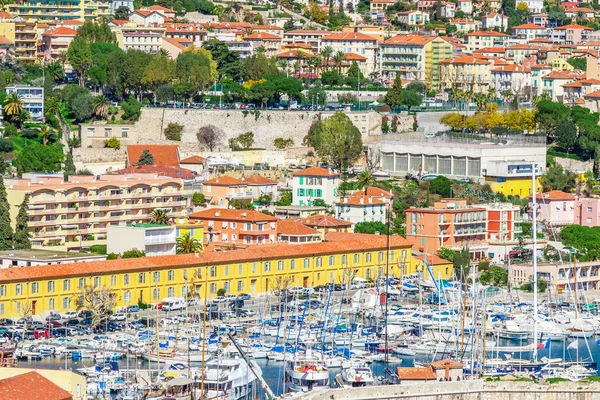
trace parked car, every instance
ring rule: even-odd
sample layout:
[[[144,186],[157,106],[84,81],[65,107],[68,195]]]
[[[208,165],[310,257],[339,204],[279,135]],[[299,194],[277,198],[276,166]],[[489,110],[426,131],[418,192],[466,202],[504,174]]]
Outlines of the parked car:
[[[242,300],[246,301],[244,300],[249,300],[251,299],[251,295],[244,293],[237,295],[238,300],[239,299]]]
[[[34,330],[37,329],[44,329],[45,326],[47,326],[43,323],[38,321],[34,321],[29,324],[29,327]]]
[[[80,322],[81,325],[88,325],[88,326],[92,324],[93,322],[93,318],[91,317],[87,317],[83,319]]]
[[[188,306],[190,306],[190,307],[198,305],[198,300],[195,298],[193,298],[188,300]]]
[[[138,305],[132,305],[128,307],[127,308],[127,312],[130,313],[134,313],[139,311],[140,309]]]
[[[45,330],[34,330],[34,337],[35,339],[46,338],[51,338],[52,336],[51,331],[47,329]]]
[[[4,319],[0,319],[0,325],[3,326],[10,326],[14,324],[14,321],[11,319],[6,318]]]
[[[62,318],[60,314],[55,314],[53,313],[46,317],[46,321],[57,321],[61,319]]]
[[[78,313],[75,311],[68,311],[64,313],[63,312],[62,317],[65,319],[69,319],[76,318],[78,317]]]
[[[48,321],[46,325],[52,328],[56,328],[64,326],[63,325],[63,324],[57,321]]]
[[[124,313],[114,313],[110,318],[111,321],[124,321],[127,319],[127,315]]]
[[[83,310],[79,312],[78,316],[81,318],[85,318],[92,317],[92,312],[87,310]]]
[[[72,327],[77,326],[80,324],[80,320],[75,318],[67,320],[63,324],[63,326],[68,327]]]
[[[256,311],[247,309],[241,309],[237,311],[238,316],[243,317],[252,317],[256,315]]]
[[[229,300],[228,298],[224,296],[220,296],[213,299],[212,300],[213,303],[224,303],[228,301]]]

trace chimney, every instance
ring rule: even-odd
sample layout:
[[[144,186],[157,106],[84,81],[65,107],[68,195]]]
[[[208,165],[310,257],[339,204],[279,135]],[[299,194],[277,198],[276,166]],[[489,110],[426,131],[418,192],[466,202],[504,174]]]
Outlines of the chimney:
[[[368,203],[371,204],[372,204],[372,196],[369,196],[368,199]]]
[[[360,198],[360,204],[364,204],[364,198],[362,195]]]

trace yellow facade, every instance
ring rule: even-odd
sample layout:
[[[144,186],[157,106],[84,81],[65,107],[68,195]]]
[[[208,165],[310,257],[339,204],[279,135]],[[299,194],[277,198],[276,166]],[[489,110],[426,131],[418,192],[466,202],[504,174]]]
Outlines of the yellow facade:
[[[532,185],[532,179],[527,177],[523,178],[519,178],[507,179],[503,182],[498,182],[496,178],[486,178],[486,183],[490,185],[492,191],[501,193],[507,196],[512,195],[512,196],[527,197],[531,195]],[[542,189],[541,180],[539,177],[537,183],[537,191],[541,193]]]
[[[442,260],[436,257],[437,261],[434,263],[430,262],[433,272],[435,276],[433,278],[436,280],[442,279],[449,280],[453,278],[453,266],[452,262],[446,260]],[[410,264],[410,268],[407,272],[407,274],[418,274],[422,275],[424,280],[432,280],[429,271],[423,260],[416,258],[412,258],[412,262]]]
[[[185,220],[181,222],[176,223],[175,226],[177,230],[177,237],[182,237],[186,235],[186,234],[190,234],[190,237],[197,239],[200,243],[204,244],[204,225],[201,223],[192,224],[188,223],[188,219],[186,217]]]
[[[72,371],[57,370],[42,368],[38,369],[28,368],[20,368],[13,367],[9,368],[0,368],[0,380],[9,378],[31,372],[36,372],[53,383],[66,391],[72,395],[74,400],[83,400],[88,398],[86,390],[87,385],[87,381],[85,376]]]
[[[224,252],[206,252],[199,255],[160,256],[143,258],[68,264],[63,265],[5,269],[0,271],[0,318],[19,318],[29,311],[33,314],[44,314],[51,310],[62,312],[76,309],[76,300],[85,287],[108,288],[114,296],[116,308],[137,304],[139,300],[147,304],[158,304],[163,298],[177,296],[186,297],[190,291],[200,298],[216,296],[219,289],[223,288],[229,294],[249,293],[253,295],[276,291],[288,286],[312,287],[332,282],[348,282],[352,276],[375,280],[385,273],[387,253],[386,238],[373,235],[374,239],[305,244],[301,245],[276,245],[250,249]],[[399,276],[412,263],[409,243],[404,238],[394,237],[390,246],[389,257],[390,276]]]

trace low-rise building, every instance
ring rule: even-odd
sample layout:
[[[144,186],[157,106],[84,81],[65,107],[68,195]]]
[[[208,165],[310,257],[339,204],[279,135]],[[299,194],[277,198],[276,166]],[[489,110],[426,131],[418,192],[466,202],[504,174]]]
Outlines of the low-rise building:
[[[56,400],[74,400],[76,396],[62,388],[58,385],[34,370],[31,371],[13,375],[9,377],[2,377],[0,373],[0,398],[15,400],[28,400],[35,399]],[[78,399],[82,398],[80,394],[76,394]],[[12,370],[12,368],[4,368],[2,369]],[[85,385],[80,389],[85,389]]]
[[[586,226],[591,227],[600,226],[600,199],[596,198],[577,198],[575,204],[575,211],[574,215],[575,219],[574,223],[582,226]]]
[[[67,52],[69,46],[75,37],[77,31],[68,27],[61,26],[48,30],[42,34],[42,41],[41,50],[44,54],[44,59],[46,63],[50,63],[59,60],[60,55]]]
[[[337,198],[337,191],[340,181],[340,174],[324,168],[318,167],[313,167],[301,170],[292,173],[292,183],[293,205],[300,206],[311,206],[318,199],[322,199],[328,205],[334,204]]]
[[[553,28],[551,32],[550,38],[553,42],[563,44],[578,44],[589,41],[588,35],[594,31],[593,29],[589,27],[576,24],[571,24]]]
[[[556,228],[575,223],[575,207],[576,199],[574,195],[556,190],[537,194],[536,198],[537,202],[537,219],[544,225],[549,228]],[[529,219],[533,218],[530,205]],[[530,204],[532,204],[532,197],[530,197]]]
[[[389,6],[394,4],[394,0],[372,0],[370,4],[370,11],[372,12],[381,11],[385,11]]]
[[[23,107],[30,115],[34,121],[42,121],[44,118],[44,88],[26,85],[17,85],[6,87],[6,94],[16,93],[21,99],[23,103]]]
[[[548,263],[538,263],[537,268],[538,282],[542,280],[548,283],[548,285],[558,291],[572,291],[575,287],[576,280],[578,289],[589,290],[600,289],[600,262],[594,261],[582,262],[578,261],[577,263],[568,262]],[[510,263],[508,281],[517,288],[526,283],[531,283],[533,279],[533,268],[531,264],[522,264]],[[577,270],[577,276],[575,279],[575,270]],[[538,252],[542,251],[538,248]]]
[[[112,225],[107,227],[107,253],[121,254],[127,251],[133,250],[143,251],[146,256],[152,256],[171,255],[176,254],[176,227],[171,225],[145,224],[132,224],[128,225]]]
[[[361,193],[362,194],[356,194],[350,197],[346,197],[335,204],[336,217],[342,220],[348,221],[354,224],[362,222],[379,222],[383,223],[386,221],[385,202],[383,201]]]
[[[308,217],[300,219],[300,222],[307,226],[308,226],[317,230],[320,232],[323,238],[330,233],[351,232],[353,225],[351,222],[338,219],[329,215],[323,214],[319,214],[317,215],[312,215]]]
[[[13,250],[0,252],[0,268],[4,268],[25,267],[41,265],[56,265],[68,263],[91,261],[100,261],[106,259],[106,255],[71,252],[63,252],[51,250],[28,249],[26,250]]]
[[[450,24],[457,27],[457,32],[466,33],[480,30],[482,26],[482,21],[476,20],[469,18],[456,18],[450,20]]]
[[[491,13],[482,17],[482,25],[483,29],[494,29],[496,28],[506,32],[508,25],[508,19],[509,19],[506,15],[497,13]]]
[[[519,206],[516,206],[511,203],[493,203],[484,205],[487,211],[487,237],[489,241],[498,242],[508,242],[517,240],[517,235],[522,232],[520,224],[521,226],[522,219]]]
[[[544,1],[542,0],[517,0],[516,5],[516,7],[519,7],[519,5],[523,4],[528,7],[527,8],[530,13],[540,13],[543,11],[544,7]]]
[[[472,0],[458,0],[457,3],[457,8],[465,14],[470,16],[473,12],[473,5]]]
[[[277,181],[258,175],[253,175],[243,179],[246,184],[248,189],[252,194],[254,199],[258,199],[262,196],[265,195],[269,196],[272,200],[275,200],[277,195]]]
[[[253,198],[253,193],[248,188],[247,183],[240,179],[228,176],[221,176],[203,181],[203,193],[210,204],[218,206],[227,206],[230,200],[246,200],[251,201]]]
[[[499,32],[493,31],[478,31],[476,32],[468,33],[464,35],[464,39],[468,51],[473,51],[481,48],[490,47],[507,47],[510,35]]]
[[[507,90],[523,99],[528,96],[531,90],[531,70],[529,67],[516,64],[496,65],[490,69],[492,84],[492,88],[496,90],[496,93],[503,93]]]
[[[275,209],[275,216],[282,219],[291,218],[304,218],[308,217],[312,215],[323,214],[328,211],[326,207],[318,206],[277,206]]]
[[[377,65],[377,53],[379,48],[377,38],[358,32],[344,32],[340,33],[334,33],[321,38],[321,46],[330,46],[335,54],[336,52],[349,53],[354,53],[364,57],[366,57],[366,75],[368,75],[376,69]]]
[[[408,27],[416,26],[421,25],[425,25],[429,23],[429,12],[415,10],[400,12],[397,15],[398,21]]]
[[[522,198],[532,195],[532,174],[533,176],[532,164],[530,161],[522,160],[495,160],[489,162],[485,172],[485,182],[490,185],[491,189],[495,192],[499,192],[507,196],[518,196]],[[541,190],[541,184],[535,185],[539,193]],[[538,173],[543,171],[543,166],[538,166]]]
[[[547,39],[551,30],[544,26],[540,26],[533,24],[523,24],[516,26],[512,27],[512,32],[513,38],[517,39],[523,43],[525,43],[531,40],[540,39]]]
[[[159,12],[151,10],[144,9],[140,9],[135,11],[130,15],[129,19],[133,22],[144,27],[148,27],[156,25],[160,25],[165,23],[165,16]]]
[[[309,227],[301,222],[297,219],[285,219],[277,221],[278,242],[286,242],[292,244],[297,244],[322,241],[322,236],[320,232],[314,228]]]

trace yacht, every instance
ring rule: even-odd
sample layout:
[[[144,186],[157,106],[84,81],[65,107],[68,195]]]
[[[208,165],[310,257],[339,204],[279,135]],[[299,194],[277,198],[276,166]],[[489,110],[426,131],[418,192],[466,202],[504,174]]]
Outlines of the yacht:
[[[226,400],[234,400],[250,398],[252,394],[253,385],[257,379],[246,361],[242,358],[218,358],[210,361],[205,364],[205,371],[203,380],[204,384],[204,393],[203,398]],[[253,365],[253,368],[260,373],[260,369],[257,365]],[[200,381],[202,377],[198,377],[196,381]]]
[[[343,369],[340,374],[336,375],[336,381],[340,387],[348,388],[374,385],[376,382],[372,371],[370,367],[364,363],[352,362],[351,365]]]
[[[309,346],[304,353],[296,352],[292,360],[286,362],[285,370],[286,378],[289,384],[288,386],[290,390],[296,392],[305,391],[309,391],[317,389],[325,389],[329,387],[329,371],[321,353],[315,352]]]

